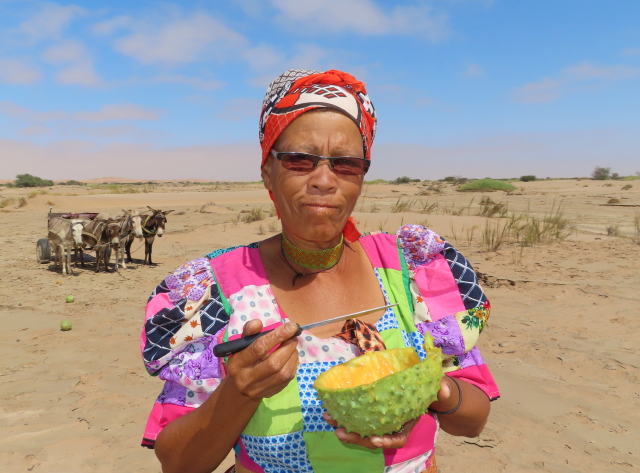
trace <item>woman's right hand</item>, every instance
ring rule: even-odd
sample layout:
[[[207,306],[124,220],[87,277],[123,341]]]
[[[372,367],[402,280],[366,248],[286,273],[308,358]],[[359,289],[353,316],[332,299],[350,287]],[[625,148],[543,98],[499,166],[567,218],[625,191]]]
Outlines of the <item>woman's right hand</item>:
[[[257,401],[272,396],[283,390],[296,374],[298,363],[297,339],[294,335],[298,328],[297,324],[289,322],[277,328],[268,334],[259,338],[248,347],[230,357],[227,367],[227,382],[232,382],[240,394]],[[251,335],[260,332],[263,326],[261,320],[252,320],[245,324],[243,330],[243,336]],[[271,353],[268,353],[277,345],[281,345]]]

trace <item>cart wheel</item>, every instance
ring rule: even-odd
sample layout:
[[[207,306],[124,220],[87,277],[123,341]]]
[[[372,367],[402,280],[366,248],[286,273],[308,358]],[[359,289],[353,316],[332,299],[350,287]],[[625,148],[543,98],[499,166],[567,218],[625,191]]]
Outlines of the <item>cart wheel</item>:
[[[51,254],[51,250],[49,240],[45,238],[37,240],[36,251],[36,258],[38,263],[42,264],[46,264],[50,262]]]

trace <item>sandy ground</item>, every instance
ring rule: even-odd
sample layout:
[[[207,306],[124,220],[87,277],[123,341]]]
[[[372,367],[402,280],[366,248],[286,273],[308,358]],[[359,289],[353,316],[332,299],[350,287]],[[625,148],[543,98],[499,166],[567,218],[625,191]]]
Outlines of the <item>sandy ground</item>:
[[[480,271],[494,311],[480,346],[502,390],[502,398],[493,404],[489,423],[479,439],[454,438],[440,434],[438,460],[442,472],[498,472],[541,471],[545,472],[638,471],[640,464],[640,335],[635,317],[640,298],[640,246],[632,241],[634,214],[640,211],[640,181],[603,183],[586,180],[555,180],[520,184],[516,193],[457,193],[450,185],[435,193],[420,185],[370,185],[355,211],[362,230],[395,231],[401,223],[425,223],[458,246]],[[154,452],[138,447],[146,418],[162,382],[147,375],[139,355],[139,335],[147,296],[156,284],[182,263],[217,248],[264,239],[280,228],[274,216],[248,225],[238,220],[252,206],[270,207],[266,192],[254,184],[230,186],[156,186],[148,193],[104,194],[105,190],[56,186],[43,195],[27,198],[25,206],[8,205],[0,211],[0,313],[3,329],[0,333],[0,463],[4,472],[160,472]],[[153,268],[135,264],[117,274],[94,273],[92,262],[74,276],[62,277],[52,266],[35,262],[35,241],[46,236],[46,212],[52,203],[55,211],[111,211],[149,206],[176,210],[169,218],[166,236],[155,243]],[[479,238],[487,219],[476,216],[482,196],[508,204],[510,210],[541,215],[560,203],[575,229],[564,242],[522,248],[515,243],[504,244],[497,252],[485,252]],[[390,213],[397,200],[416,200],[410,212]],[[0,189],[1,198],[27,196],[21,189]],[[58,323],[65,318],[73,320],[73,331],[61,332]],[[427,214],[419,212],[426,202],[439,204]],[[606,235],[608,227],[617,227],[618,237]],[[618,206],[605,205],[614,196],[622,201]],[[64,303],[67,294],[76,296],[73,304]],[[133,258],[143,258],[143,249],[138,249]]]

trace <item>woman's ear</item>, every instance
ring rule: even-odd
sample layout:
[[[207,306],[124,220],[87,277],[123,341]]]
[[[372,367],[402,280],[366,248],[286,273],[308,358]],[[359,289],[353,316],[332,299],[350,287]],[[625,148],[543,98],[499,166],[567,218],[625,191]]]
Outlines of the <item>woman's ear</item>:
[[[272,191],[271,180],[271,176],[273,160],[273,156],[269,156],[265,162],[261,169],[261,174],[263,182],[265,187],[268,191]]]

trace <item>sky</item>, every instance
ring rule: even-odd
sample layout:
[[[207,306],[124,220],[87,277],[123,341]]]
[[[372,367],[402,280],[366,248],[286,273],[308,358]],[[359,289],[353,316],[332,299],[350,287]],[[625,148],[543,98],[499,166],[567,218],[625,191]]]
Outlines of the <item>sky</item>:
[[[288,68],[341,69],[365,81],[378,116],[378,133],[372,149],[372,165],[366,179],[392,179],[401,176],[438,180],[446,176],[507,178],[530,174],[540,177],[587,177],[596,166],[610,167],[622,176],[640,172],[640,3],[636,0],[522,0],[323,0],[319,2],[292,0],[234,0],[165,2],[141,0],[82,1],[61,3],[21,0],[0,0],[0,180],[28,172],[48,179],[87,179],[110,176],[147,180],[155,179],[260,180],[258,122],[262,98],[269,82]]]

